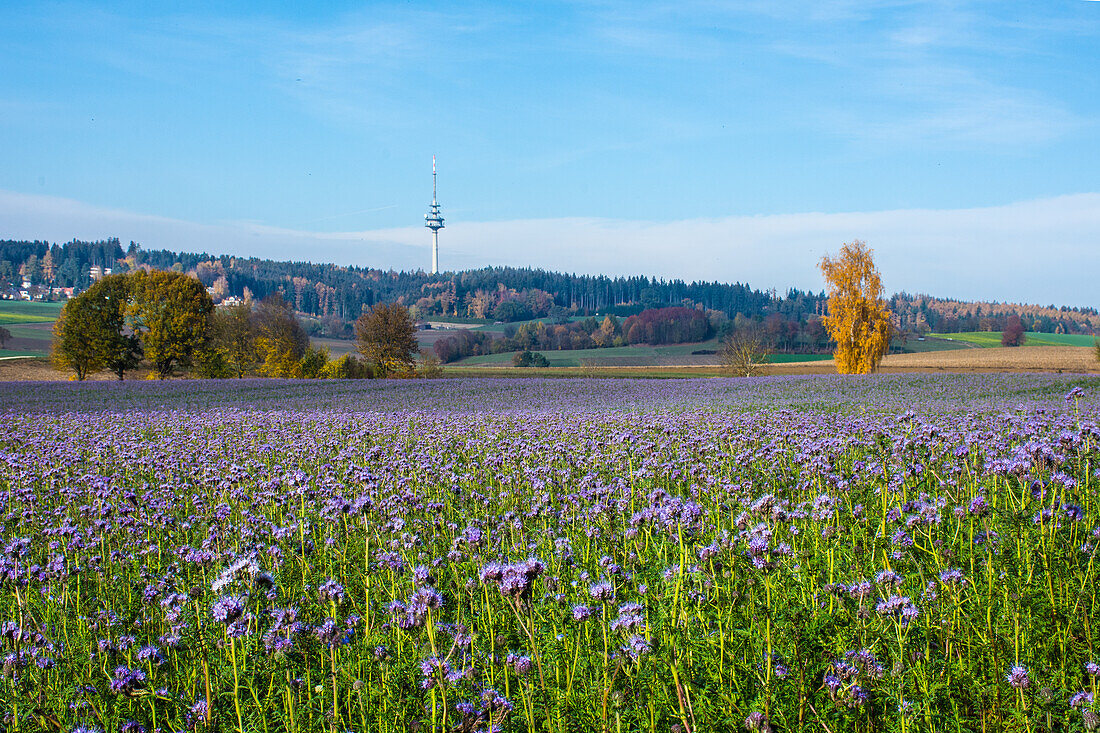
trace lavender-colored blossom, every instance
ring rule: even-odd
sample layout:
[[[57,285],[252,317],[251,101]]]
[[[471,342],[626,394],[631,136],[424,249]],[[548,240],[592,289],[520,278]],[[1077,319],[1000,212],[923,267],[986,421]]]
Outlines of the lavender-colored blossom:
[[[1093,703],[1093,694],[1086,691],[1080,691],[1073,695],[1070,700],[1070,707],[1075,709],[1078,707],[1082,707],[1091,708]]]
[[[532,668],[532,661],[530,657],[518,655],[513,653],[508,653],[505,663],[512,667],[516,674],[522,676],[529,674]]]
[[[338,604],[344,600],[345,596],[345,591],[344,586],[329,578],[318,586],[318,594],[321,600]]]
[[[589,589],[589,595],[594,599],[599,601],[608,602],[614,600],[615,594],[613,586],[609,583],[605,581],[600,582],[592,585]]]
[[[215,601],[211,608],[212,617],[217,621],[224,624],[229,624],[241,616],[244,611],[244,599],[239,596],[223,596]]]
[[[758,711],[754,711],[747,716],[744,722],[745,728],[750,731],[765,732],[769,730],[769,725],[766,716],[762,713]]]
[[[146,673],[139,669],[132,669],[124,666],[120,666],[115,669],[110,685],[111,691],[117,694],[127,695],[131,695],[137,691],[143,689],[146,678]]]
[[[1006,675],[1006,679],[1010,685],[1014,688],[1022,690],[1030,686],[1030,681],[1028,671],[1024,666],[1017,665],[1012,667],[1008,674]]]
[[[480,697],[484,711],[491,717],[495,717],[499,720],[498,715],[502,716],[513,710],[513,706],[505,697],[495,690],[490,688],[485,688],[481,693]]]

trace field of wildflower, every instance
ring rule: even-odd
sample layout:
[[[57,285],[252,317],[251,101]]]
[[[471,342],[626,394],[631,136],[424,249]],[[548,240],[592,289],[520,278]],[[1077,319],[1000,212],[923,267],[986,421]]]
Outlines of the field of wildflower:
[[[1098,727],[1100,487],[1100,378],[1003,374],[682,380],[569,380],[509,379],[318,383],[263,381],[0,385],[0,645],[0,727],[5,731],[123,732],[612,731],[1091,731]]]

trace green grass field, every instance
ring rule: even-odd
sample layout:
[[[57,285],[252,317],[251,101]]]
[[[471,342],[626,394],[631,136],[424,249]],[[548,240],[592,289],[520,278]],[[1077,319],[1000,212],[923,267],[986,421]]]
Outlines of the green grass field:
[[[5,300],[0,300],[0,325],[15,323],[34,323],[51,322],[57,319],[62,307],[62,303],[47,303]]]
[[[694,350],[718,350],[720,344],[716,338],[706,342],[663,346],[629,346],[598,349],[568,350],[559,351],[543,350],[537,352],[546,356],[552,367],[577,367],[589,364],[596,366],[658,366],[669,357],[691,357]],[[467,367],[486,366],[511,366],[514,353],[504,353],[471,357],[455,362],[455,366]],[[786,363],[804,361],[828,360],[832,355],[776,354],[769,359],[770,363]]]
[[[1033,332],[1026,332],[1026,338],[1025,345],[1034,346],[1065,346],[1092,347],[1096,337],[1090,335],[1076,334],[1057,334]],[[984,348],[1001,347],[1001,332],[964,332],[957,333],[929,334],[933,337],[969,343]]]
[[[900,351],[893,350],[889,353],[922,353],[938,351],[957,350],[961,349],[972,348],[971,344],[955,340],[946,340],[928,336],[922,342],[915,339],[910,339],[901,346]],[[900,345],[895,342],[895,346]]]
[[[36,315],[25,315],[10,313],[4,313],[0,312],[0,325],[28,323],[50,323],[57,319],[49,317]]]

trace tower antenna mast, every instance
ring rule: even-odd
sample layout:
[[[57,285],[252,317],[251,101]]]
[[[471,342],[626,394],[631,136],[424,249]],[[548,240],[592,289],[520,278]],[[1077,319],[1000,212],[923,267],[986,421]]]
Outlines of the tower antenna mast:
[[[444,222],[437,199],[437,182],[436,159],[433,154],[433,199],[428,212],[425,216],[425,226],[432,230],[432,265],[431,274],[438,274],[438,230],[444,228]]]

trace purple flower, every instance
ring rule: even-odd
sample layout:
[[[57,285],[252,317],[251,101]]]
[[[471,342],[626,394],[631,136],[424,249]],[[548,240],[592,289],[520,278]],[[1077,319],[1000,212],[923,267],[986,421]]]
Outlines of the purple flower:
[[[1083,706],[1087,708],[1091,707],[1093,702],[1093,695],[1089,692],[1081,691],[1074,694],[1070,700],[1070,707],[1075,709],[1080,706]]]
[[[764,714],[758,711],[754,711],[747,716],[744,723],[747,730],[752,731],[764,732],[769,730],[767,719]]]
[[[651,645],[643,635],[635,634],[628,638],[626,643],[621,649],[622,653],[631,659],[637,661],[639,657],[648,653],[651,651]]]
[[[211,612],[214,619],[219,622],[225,624],[229,624],[241,616],[244,610],[244,599],[239,596],[224,596],[215,601],[211,608]]]
[[[512,666],[517,675],[524,676],[531,672],[532,665],[532,661],[530,657],[517,655],[510,652],[506,659],[506,664]]]
[[[900,587],[904,581],[903,577],[891,570],[887,569],[880,572],[876,577],[875,583],[879,585],[891,587],[896,589]]]
[[[962,571],[957,569],[948,569],[941,572],[939,576],[941,582],[948,584],[966,585],[966,581]]]
[[[110,684],[111,691],[117,694],[131,695],[144,687],[144,683],[146,679],[146,674],[142,671],[138,669],[132,669],[124,666],[120,666],[116,668]]]
[[[339,604],[345,599],[345,590],[342,585],[331,579],[322,583],[318,588],[318,594],[322,601],[329,601]]]
[[[421,683],[421,687],[426,690],[430,689],[438,684],[440,677],[445,679],[452,674],[452,670],[448,662],[437,657],[433,656],[422,661],[420,665],[421,672],[423,679]],[[439,676],[436,675],[438,670]]]
[[[615,594],[613,586],[605,580],[590,586],[589,591],[590,596],[594,599],[605,602],[614,600]]]
[[[525,601],[529,599],[532,591],[534,581],[544,573],[545,565],[536,558],[530,558],[525,561],[505,566],[500,573],[499,587],[502,594],[517,600]]]
[[[582,604],[574,605],[572,612],[574,620],[581,622],[587,621],[594,613],[594,609]]]
[[[226,635],[232,638],[242,638],[247,636],[255,630],[252,624],[255,618],[250,612],[240,616],[226,626]]]
[[[510,702],[494,689],[487,688],[482,691],[480,696],[484,711],[491,717],[497,713],[506,714],[514,709]]]
[[[619,617],[613,620],[610,626],[613,631],[628,631],[636,629],[643,629],[645,626],[645,618],[641,615],[644,609],[641,604],[633,602],[621,604],[619,611]]]
[[[900,621],[902,625],[906,625],[917,618],[919,614],[919,609],[913,604],[908,596],[893,595],[889,598],[878,603],[876,607],[876,611],[881,614],[888,616],[894,616]]]
[[[323,644],[330,647],[335,645],[337,640],[341,636],[341,631],[332,617],[326,617],[313,631],[314,636]]]
[[[1021,690],[1030,686],[1030,680],[1028,675],[1028,671],[1024,666],[1017,665],[1012,667],[1008,674],[1006,675],[1006,679],[1012,687]]]

